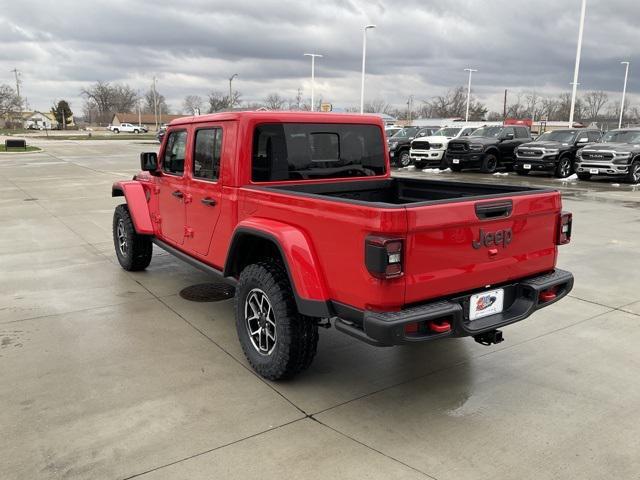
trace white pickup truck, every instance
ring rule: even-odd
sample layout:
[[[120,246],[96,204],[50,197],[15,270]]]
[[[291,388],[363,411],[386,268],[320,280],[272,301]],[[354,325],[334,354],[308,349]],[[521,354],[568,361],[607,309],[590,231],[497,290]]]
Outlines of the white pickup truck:
[[[422,169],[429,166],[437,167],[441,169],[446,169],[446,162],[444,157],[449,141],[455,138],[469,135],[479,127],[476,126],[451,126],[444,127],[437,131],[431,136],[417,138],[411,142],[410,159],[417,169]]]
[[[114,133],[121,133],[119,132],[128,133],[133,133],[137,134],[141,132],[146,133],[148,132],[148,128],[144,126],[139,125],[135,125],[128,123],[122,123],[118,125],[109,125],[107,128]]]

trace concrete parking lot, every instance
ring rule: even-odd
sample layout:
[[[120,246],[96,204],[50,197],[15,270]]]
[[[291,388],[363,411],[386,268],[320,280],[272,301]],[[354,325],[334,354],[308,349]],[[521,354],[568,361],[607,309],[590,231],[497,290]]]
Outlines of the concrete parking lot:
[[[332,330],[322,330],[318,354],[311,368],[291,382],[270,383],[253,374],[237,342],[230,300],[213,303],[189,302],[178,295],[182,289],[211,279],[158,249],[147,272],[127,273],[116,264],[111,237],[112,208],[123,200],[110,198],[110,183],[137,172],[139,151],[157,149],[157,143],[145,141],[40,141],[40,154],[0,154],[0,426],[0,478],[5,479],[237,479],[428,478],[443,480],[478,479],[633,479],[640,471],[640,188],[608,181],[588,183],[562,182],[545,177],[489,176],[476,173],[455,174],[401,170],[398,175],[553,186],[563,191],[565,208],[574,212],[573,241],[560,252],[560,267],[574,272],[577,281],[570,297],[505,330],[505,343],[486,348],[469,339],[452,339],[414,347],[373,348]]]

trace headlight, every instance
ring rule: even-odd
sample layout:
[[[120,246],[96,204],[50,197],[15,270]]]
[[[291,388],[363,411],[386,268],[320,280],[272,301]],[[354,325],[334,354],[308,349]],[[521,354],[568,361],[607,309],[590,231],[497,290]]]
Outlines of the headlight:
[[[582,153],[583,149],[578,149],[580,150],[577,150],[576,154],[576,158],[578,159],[582,159]]]
[[[559,153],[559,149],[545,149],[544,151],[544,155],[556,155]]]
[[[631,153],[629,152],[615,152],[614,154],[616,159],[628,159],[631,155]]]
[[[482,151],[484,147],[482,144],[470,144],[469,146],[470,150],[477,151]]]

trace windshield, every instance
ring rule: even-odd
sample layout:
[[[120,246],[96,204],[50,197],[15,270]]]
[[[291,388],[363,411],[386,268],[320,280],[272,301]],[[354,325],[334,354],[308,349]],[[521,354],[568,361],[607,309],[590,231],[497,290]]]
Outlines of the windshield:
[[[415,135],[419,129],[418,127],[405,127],[394,134],[393,137],[411,137],[415,136]]]
[[[381,175],[386,172],[385,148],[381,131],[376,125],[330,124],[303,124],[288,123],[284,124],[266,124],[255,127],[253,143],[252,179],[259,182],[358,177]]]
[[[454,137],[463,129],[460,128],[443,128],[433,133],[433,136]]]
[[[603,136],[602,142],[607,143],[640,143],[640,131],[610,131]]]
[[[539,136],[535,141],[550,141],[564,143],[572,143],[574,140],[578,132],[574,130],[568,131],[554,131],[546,132]]]
[[[502,131],[503,127],[499,127],[495,126],[497,127],[482,127],[474,131],[471,135],[472,136],[489,137],[498,137]]]

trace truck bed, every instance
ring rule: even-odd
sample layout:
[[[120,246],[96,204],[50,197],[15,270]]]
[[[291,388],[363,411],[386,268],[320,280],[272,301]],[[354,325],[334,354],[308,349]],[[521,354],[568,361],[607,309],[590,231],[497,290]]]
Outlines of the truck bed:
[[[384,207],[413,205],[418,206],[459,201],[480,200],[487,197],[496,198],[547,192],[552,190],[546,189],[504,185],[487,185],[424,179],[391,178],[383,180],[334,182],[278,185],[265,188],[285,191],[289,193],[307,196],[332,197],[360,204]]]

